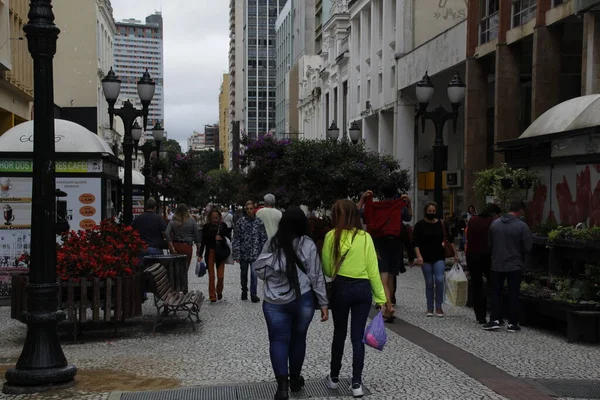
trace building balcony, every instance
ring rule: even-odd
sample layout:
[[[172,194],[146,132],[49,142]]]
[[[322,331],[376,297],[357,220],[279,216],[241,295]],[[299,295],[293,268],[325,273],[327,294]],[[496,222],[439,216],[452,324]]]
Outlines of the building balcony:
[[[340,45],[340,54],[342,54],[349,50],[349,36],[351,35],[347,35],[344,39],[341,40]]]

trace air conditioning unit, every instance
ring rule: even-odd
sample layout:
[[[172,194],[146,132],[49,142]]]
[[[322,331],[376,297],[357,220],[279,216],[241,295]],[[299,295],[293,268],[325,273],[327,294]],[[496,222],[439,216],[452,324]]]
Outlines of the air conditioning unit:
[[[455,170],[453,171],[447,171],[446,174],[446,186],[450,188],[458,188],[463,186],[463,177],[462,170]]]

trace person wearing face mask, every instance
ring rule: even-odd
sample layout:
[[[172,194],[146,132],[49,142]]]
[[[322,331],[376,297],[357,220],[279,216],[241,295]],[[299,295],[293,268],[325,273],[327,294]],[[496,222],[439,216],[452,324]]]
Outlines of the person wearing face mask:
[[[444,317],[444,312],[442,308],[444,289],[445,257],[445,246],[447,240],[453,246],[451,238],[446,226],[438,217],[437,204],[434,202],[427,202],[424,208],[425,218],[417,223],[414,228],[413,233],[414,248],[417,256],[416,264],[421,266],[426,284],[426,290],[427,308],[426,317],[434,317],[434,304],[436,317]],[[458,262],[458,256],[455,250],[455,262]]]

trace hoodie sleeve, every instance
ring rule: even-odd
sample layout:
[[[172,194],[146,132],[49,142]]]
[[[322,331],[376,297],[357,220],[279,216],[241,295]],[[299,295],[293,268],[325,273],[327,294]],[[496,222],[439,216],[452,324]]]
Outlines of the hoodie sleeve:
[[[328,301],[323,270],[316,245],[311,239],[305,238],[302,249],[306,259],[306,265],[307,275],[310,281],[312,289],[316,295],[320,306],[325,308],[328,304]]]
[[[232,256],[234,260],[239,260],[240,258],[241,239],[243,236],[243,222],[241,217],[237,222],[234,231],[232,239]]]
[[[252,263],[252,267],[254,270],[258,278],[264,281],[267,279],[270,274],[269,272],[273,269],[271,267],[274,262],[274,255],[271,251],[269,245],[271,241],[265,242],[262,252],[254,263]]]
[[[367,272],[371,285],[374,300],[376,304],[385,304],[387,301],[383,285],[379,271],[377,256],[372,238],[369,234],[365,232],[366,238],[366,266]]]

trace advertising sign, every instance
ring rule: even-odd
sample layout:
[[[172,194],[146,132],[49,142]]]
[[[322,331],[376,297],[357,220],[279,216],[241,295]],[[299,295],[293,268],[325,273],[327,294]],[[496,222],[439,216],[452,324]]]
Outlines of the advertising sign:
[[[101,188],[101,178],[56,178],[56,188],[68,193],[65,199],[67,203],[68,215],[68,220],[71,230],[89,229],[95,225],[100,223],[102,215],[101,208],[102,203]]]
[[[103,163],[101,159],[91,159],[89,160],[67,161],[56,161],[55,168],[57,173],[100,173],[103,169]],[[6,172],[10,173],[17,172],[33,172],[33,164],[32,160],[16,160],[6,159],[4,160],[0,160],[0,172]]]
[[[144,213],[144,196],[133,196],[133,205],[132,209],[134,218],[136,216]]]

